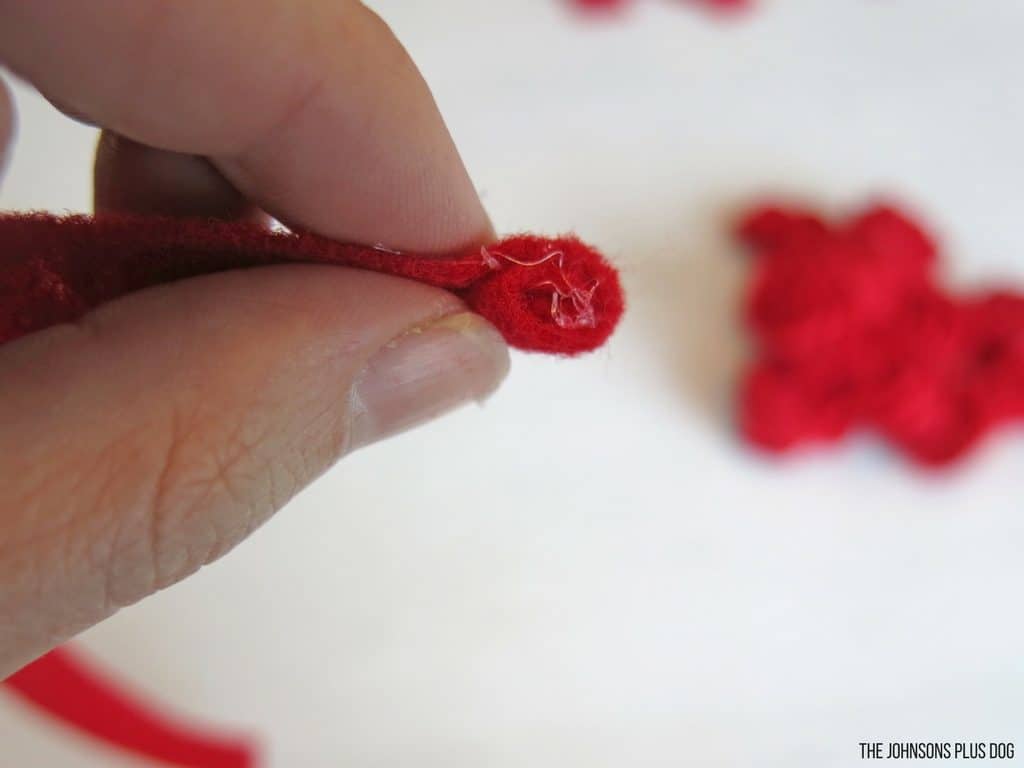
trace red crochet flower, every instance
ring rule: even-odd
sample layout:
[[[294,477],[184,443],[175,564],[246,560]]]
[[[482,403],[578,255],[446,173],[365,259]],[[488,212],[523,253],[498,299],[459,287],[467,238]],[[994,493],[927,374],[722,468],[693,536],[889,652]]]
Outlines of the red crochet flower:
[[[1024,298],[1003,292],[960,298],[949,296],[933,279],[936,248],[928,234],[897,209],[878,205],[842,224],[829,224],[809,211],[764,205],[745,215],[738,228],[739,237],[756,253],[757,260],[746,303],[746,321],[760,348],[741,388],[740,421],[743,434],[756,445],[777,453],[813,441],[836,441],[856,427],[874,429],[921,463],[940,466],[958,459],[989,430],[1008,421],[1024,418]]]

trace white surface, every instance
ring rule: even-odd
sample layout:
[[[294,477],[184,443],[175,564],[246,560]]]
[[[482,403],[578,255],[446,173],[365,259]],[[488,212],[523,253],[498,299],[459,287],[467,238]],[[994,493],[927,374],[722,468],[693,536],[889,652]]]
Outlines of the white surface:
[[[916,474],[872,443],[780,465],[763,461],[735,444],[724,405],[742,347],[731,318],[745,269],[725,237],[723,212],[761,190],[784,189],[839,207],[881,190],[898,195],[941,226],[951,275],[970,280],[1023,274],[1024,5],[1018,0],[775,0],[745,20],[724,26],[668,2],[642,2],[626,23],[582,26],[552,0],[375,1],[421,64],[500,230],[578,231],[619,259],[632,309],[608,350],[574,363],[518,356],[506,387],[484,408],[471,410],[346,460],[226,560],[86,634],[83,644],[180,710],[262,731],[274,766],[612,767],[629,766],[855,766],[861,740],[1013,740],[1024,751],[1024,635],[1019,596],[1024,573],[1020,435],[999,439],[957,474],[938,480]],[[21,89],[22,134],[0,207],[87,208],[90,132],[62,120]],[[0,698],[0,764],[15,766],[108,766],[111,755],[71,741]]]

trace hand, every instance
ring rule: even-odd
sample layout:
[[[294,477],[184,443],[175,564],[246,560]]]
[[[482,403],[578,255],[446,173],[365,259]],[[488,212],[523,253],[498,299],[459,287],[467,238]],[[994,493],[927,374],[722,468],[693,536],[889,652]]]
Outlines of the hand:
[[[340,268],[293,265],[218,274],[143,291],[102,307],[73,325],[51,328],[0,348],[0,678],[91,624],[184,577],[224,554],[344,454],[490,392],[507,372],[507,350],[495,331],[448,293],[398,279]],[[448,250],[490,239],[493,231],[427,88],[399,43],[377,17],[355,0],[254,0],[211,3],[194,0],[0,0],[0,60],[69,114],[104,128],[95,169],[96,209],[230,217],[273,217],[338,239],[426,251]],[[10,97],[0,81],[0,151],[7,145],[12,123]]]

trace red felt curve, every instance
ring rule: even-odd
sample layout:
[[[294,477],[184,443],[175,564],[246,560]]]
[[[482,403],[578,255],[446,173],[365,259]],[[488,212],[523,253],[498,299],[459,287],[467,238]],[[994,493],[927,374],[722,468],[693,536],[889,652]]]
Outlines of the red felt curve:
[[[0,215],[0,343],[60,322],[72,321],[97,305],[148,286],[212,272],[284,262],[311,262],[362,268],[408,278],[453,291],[496,326],[513,346],[526,350],[572,356],[598,348],[609,338],[624,311],[624,301],[617,272],[596,250],[572,236],[550,239],[526,235],[511,237],[495,245],[446,256],[426,256],[336,242],[316,235],[269,232],[249,223],[115,215],[56,217],[48,214]]]
[[[40,658],[4,681],[8,689],[57,720],[91,737],[139,756],[180,768],[252,768],[256,762],[254,745],[240,739],[223,736],[174,721],[153,706],[128,693],[124,687],[88,664],[67,648],[59,648]]]

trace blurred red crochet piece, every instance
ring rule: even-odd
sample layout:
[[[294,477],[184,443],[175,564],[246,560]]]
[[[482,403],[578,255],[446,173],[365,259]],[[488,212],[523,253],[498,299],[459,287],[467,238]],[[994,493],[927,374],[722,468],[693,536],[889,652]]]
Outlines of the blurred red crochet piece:
[[[951,296],[935,280],[936,247],[931,237],[909,217],[892,207],[875,206],[843,223],[831,225],[810,211],[765,205],[748,212],[738,227],[739,237],[756,253],[755,271],[747,298],[746,321],[760,348],[741,386],[740,427],[747,440],[769,451],[781,452],[806,443],[838,440],[857,428],[872,428],[923,465],[946,465],[960,458],[993,427],[1024,418],[1024,296],[1000,291],[960,297]]]
[[[270,232],[248,223],[116,215],[55,217],[47,214],[0,215],[0,343],[57,323],[71,321],[97,305],[148,286],[212,272],[284,262],[312,262],[363,268],[412,279],[453,291],[500,330],[511,345],[524,350],[573,355],[598,348],[610,337],[625,308],[617,271],[595,250],[574,237],[551,239],[525,235],[508,238],[497,244],[445,257],[400,253],[382,248],[343,244],[314,235]]]
[[[621,10],[629,6],[633,0],[572,0],[576,6],[586,11],[593,11],[604,12]],[[702,5],[712,10],[729,12],[747,9],[752,6],[754,0],[686,0],[691,3]]]

